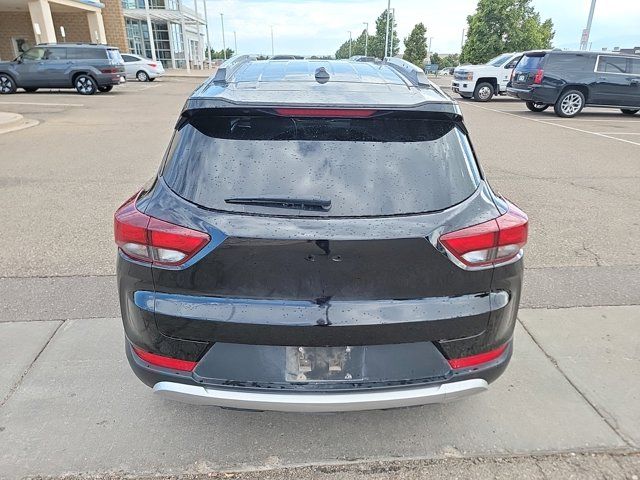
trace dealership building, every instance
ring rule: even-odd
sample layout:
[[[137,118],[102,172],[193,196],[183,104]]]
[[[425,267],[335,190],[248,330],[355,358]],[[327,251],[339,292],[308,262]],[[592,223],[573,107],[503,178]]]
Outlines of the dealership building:
[[[182,0],[0,0],[0,60],[10,60],[37,43],[53,43],[72,42],[105,43],[118,47],[122,53],[130,52],[161,61],[166,68],[199,68],[203,66],[207,35],[206,4],[203,0],[192,0],[189,7]]]

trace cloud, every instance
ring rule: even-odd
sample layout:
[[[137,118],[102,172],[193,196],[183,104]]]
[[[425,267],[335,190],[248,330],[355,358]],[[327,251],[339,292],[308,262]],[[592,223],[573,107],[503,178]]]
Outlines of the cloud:
[[[322,54],[333,54],[348,37],[348,30],[353,31],[354,38],[364,27],[362,22],[369,22],[370,32],[374,31],[376,18],[386,8],[387,0],[208,0],[210,34],[214,48],[221,49],[222,43],[219,12],[224,13],[227,46],[233,47],[233,31],[237,31],[238,49],[240,53],[271,53],[271,27],[273,24],[275,53]],[[427,28],[427,37],[433,37],[432,50],[441,53],[451,53],[460,51],[462,29],[466,27],[466,17],[474,12],[477,4],[477,0],[391,0],[396,12],[399,38],[405,38],[416,23],[423,22]],[[594,49],[640,45],[640,0],[598,0],[591,35]],[[534,0],[533,4],[544,19],[553,18],[556,32],[555,45],[562,48],[577,48],[582,30],[586,24],[590,0]]]

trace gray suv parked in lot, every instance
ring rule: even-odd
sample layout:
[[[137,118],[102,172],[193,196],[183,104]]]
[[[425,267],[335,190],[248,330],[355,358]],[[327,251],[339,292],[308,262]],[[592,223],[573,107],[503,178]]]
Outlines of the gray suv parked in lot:
[[[585,106],[598,107],[619,108],[623,114],[632,115],[640,111],[640,55],[623,55],[618,53],[557,51],[530,51],[525,54],[515,68],[507,91],[509,95],[525,101],[528,109],[534,112],[542,112],[552,105],[556,114],[561,117],[573,117],[579,114]]]
[[[0,93],[5,94],[14,93],[17,88],[22,88],[28,92],[34,92],[39,88],[75,88],[80,94],[91,95],[97,91],[104,92],[110,91],[113,87],[125,81],[124,62],[117,48],[104,45],[88,44],[40,44],[28,50],[10,62],[0,62]]]

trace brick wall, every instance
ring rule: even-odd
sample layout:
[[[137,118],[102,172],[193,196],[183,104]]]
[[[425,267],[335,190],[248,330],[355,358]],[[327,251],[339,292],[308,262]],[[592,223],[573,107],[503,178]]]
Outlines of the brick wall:
[[[66,36],[64,40],[67,42],[92,42],[92,37],[89,28],[86,12],[82,11],[75,12],[52,12],[53,21],[55,28],[57,41],[62,42],[63,40],[60,31],[60,26],[64,26]]]
[[[125,24],[121,0],[101,0],[105,6],[102,10],[102,14],[107,40],[110,45],[118,47],[123,54],[129,52],[128,44],[126,36]]]
[[[15,58],[15,54],[12,43],[12,37],[25,38],[32,46],[36,41],[28,12],[9,12],[1,11],[0,16],[0,60],[5,61]],[[126,35],[124,17],[122,9],[121,0],[101,0],[106,6],[101,10],[108,44],[118,47],[123,52],[128,52],[128,45]],[[62,40],[59,28],[62,24],[65,28],[66,42],[88,42],[92,40],[89,30],[86,12],[81,11],[75,12],[51,12],[56,31],[56,37],[60,43]]]
[[[16,56],[13,48],[12,37],[24,38],[28,40],[31,45],[35,44],[35,39],[29,13],[27,12],[0,12],[0,59],[4,61],[12,60]]]

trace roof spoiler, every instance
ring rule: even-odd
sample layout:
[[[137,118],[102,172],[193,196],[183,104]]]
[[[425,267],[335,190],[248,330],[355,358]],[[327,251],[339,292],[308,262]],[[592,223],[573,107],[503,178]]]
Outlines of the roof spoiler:
[[[424,71],[417,66],[411,63],[401,59],[393,57],[385,57],[382,63],[389,66],[409,79],[413,85],[417,86],[432,87]]]
[[[212,81],[215,83],[226,83],[239,68],[244,64],[252,61],[257,60],[257,56],[245,54],[246,55],[237,55],[230,58],[221,64],[213,77]]]

